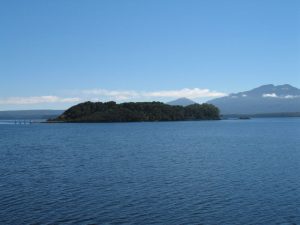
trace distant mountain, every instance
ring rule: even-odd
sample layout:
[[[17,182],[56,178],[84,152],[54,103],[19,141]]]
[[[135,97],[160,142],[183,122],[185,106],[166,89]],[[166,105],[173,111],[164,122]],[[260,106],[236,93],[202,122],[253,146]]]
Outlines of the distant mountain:
[[[222,114],[254,114],[277,113],[283,113],[300,112],[300,89],[299,89],[288,84],[275,86],[275,85],[270,84],[268,85],[264,85],[249,91],[242,92],[233,94],[223,97],[215,99],[208,101],[208,103],[213,104],[219,108]]]
[[[173,101],[168,102],[165,104],[171,105],[175,106],[174,105],[186,106],[194,104],[195,104],[197,103],[187,98],[183,98],[185,97],[181,98],[180,98]]]
[[[58,116],[64,112],[63,110],[18,110],[14,111],[0,111],[0,119],[4,120],[17,119],[47,119],[54,118]]]

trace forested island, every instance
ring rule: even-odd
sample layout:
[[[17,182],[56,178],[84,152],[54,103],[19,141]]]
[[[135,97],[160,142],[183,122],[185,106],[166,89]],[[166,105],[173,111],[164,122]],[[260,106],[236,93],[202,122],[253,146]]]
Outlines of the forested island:
[[[57,118],[48,120],[48,122],[122,122],[157,121],[175,121],[198,120],[220,120],[219,109],[213,105],[209,104],[194,104],[187,106],[173,106],[159,102],[131,102],[118,104],[115,102],[111,101],[109,102],[87,102],[81,103],[70,108]]]

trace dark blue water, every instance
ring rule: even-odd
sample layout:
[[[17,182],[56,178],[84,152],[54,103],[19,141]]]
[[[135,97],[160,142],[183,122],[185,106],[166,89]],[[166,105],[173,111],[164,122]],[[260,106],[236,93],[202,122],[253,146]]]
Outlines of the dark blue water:
[[[0,124],[0,224],[231,224],[300,224],[300,119],[257,119],[247,121],[237,120],[201,122],[121,123],[109,124],[38,124],[24,125]]]

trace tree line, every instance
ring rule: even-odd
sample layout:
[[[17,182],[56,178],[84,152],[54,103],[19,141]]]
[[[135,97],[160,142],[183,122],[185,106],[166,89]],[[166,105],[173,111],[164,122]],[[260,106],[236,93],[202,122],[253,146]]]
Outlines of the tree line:
[[[127,122],[150,121],[173,121],[196,120],[216,120],[220,118],[219,109],[213,105],[209,104],[194,104],[187,106],[173,106],[159,102],[131,102],[118,104],[113,101],[108,102],[87,102],[81,103],[70,108],[58,117],[49,121],[56,122],[54,121],[61,122]]]

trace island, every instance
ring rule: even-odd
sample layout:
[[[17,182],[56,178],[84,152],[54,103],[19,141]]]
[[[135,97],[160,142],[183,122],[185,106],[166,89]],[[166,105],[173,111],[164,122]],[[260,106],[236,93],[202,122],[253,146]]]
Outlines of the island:
[[[71,107],[59,116],[53,119],[49,119],[48,122],[120,122],[135,122],[158,121],[177,121],[200,120],[219,120],[220,116],[219,109],[211,104],[194,104],[186,106],[174,106],[159,102],[131,102],[118,104],[114,101],[106,102],[92,102],[88,101]]]

